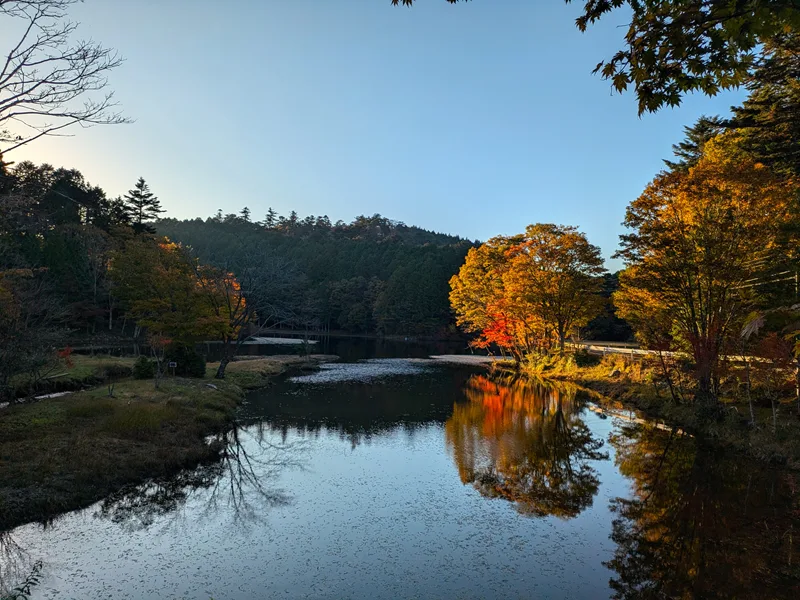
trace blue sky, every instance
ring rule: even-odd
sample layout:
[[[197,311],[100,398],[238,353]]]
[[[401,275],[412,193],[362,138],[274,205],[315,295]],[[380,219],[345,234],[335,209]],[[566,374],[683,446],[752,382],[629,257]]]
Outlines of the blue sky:
[[[183,218],[238,211],[247,204],[257,219],[271,206],[281,213],[326,214],[334,220],[375,213],[430,229],[483,240],[493,235],[519,233],[530,222],[552,222],[577,225],[609,256],[615,251],[626,204],[638,195],[682,136],[682,127],[703,114],[724,114],[744,96],[741,92],[687,98],[683,106],[638,118],[633,94],[612,94],[608,83],[590,73],[595,64],[621,47],[626,13],[613,14],[584,35],[573,26],[582,2],[567,5],[561,0],[479,0],[451,5],[442,0],[419,0],[414,8],[391,7],[389,0],[138,1],[87,0],[72,11],[83,35],[117,48],[127,61],[111,76],[111,85],[133,124],[73,131],[75,137],[44,140],[7,157],[79,168],[89,180],[113,195],[124,193],[143,175],[172,217]]]

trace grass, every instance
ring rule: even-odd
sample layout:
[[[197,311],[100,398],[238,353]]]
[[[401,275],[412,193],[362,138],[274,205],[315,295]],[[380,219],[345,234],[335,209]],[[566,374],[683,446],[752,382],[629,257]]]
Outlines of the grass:
[[[121,379],[115,383],[114,397],[109,397],[106,385],[64,396],[11,406],[0,411],[0,531],[33,520],[48,520],[61,512],[85,506],[126,485],[140,483],[150,478],[163,477],[217,458],[220,449],[206,441],[208,437],[232,426],[238,405],[246,389],[262,386],[289,369],[310,364],[298,357],[271,357],[257,360],[230,363],[226,380],[210,380],[216,369],[211,364],[206,379],[165,378],[156,390],[152,380]],[[110,361],[107,357],[75,357],[73,366],[65,377],[75,381],[95,380]],[[110,362],[125,364],[130,359],[116,359]]]
[[[730,370],[721,384],[722,391],[717,411],[709,418],[691,399],[687,373],[681,374],[676,367],[672,373],[672,381],[679,397],[677,402],[672,396],[660,365],[654,360],[630,359],[617,354],[580,361],[592,363],[579,366],[572,355],[565,356],[535,357],[519,366],[522,375],[572,381],[585,389],[599,402],[616,408],[635,407],[647,416],[684,429],[715,443],[741,451],[761,460],[800,469],[800,420],[797,416],[794,400],[787,393],[778,404],[778,422],[773,432],[772,411],[764,389],[757,387],[753,389],[755,424],[750,423],[749,405],[741,390],[742,369]]]
[[[61,359],[48,366],[44,371],[41,379],[34,381],[27,375],[22,375],[12,378],[11,384],[15,388],[16,396],[21,397],[30,395],[32,391],[36,395],[65,391],[75,391],[101,383],[110,375],[123,378],[131,376],[134,359],[127,357],[115,357],[107,355],[90,356],[73,354],[70,358],[70,363]]]

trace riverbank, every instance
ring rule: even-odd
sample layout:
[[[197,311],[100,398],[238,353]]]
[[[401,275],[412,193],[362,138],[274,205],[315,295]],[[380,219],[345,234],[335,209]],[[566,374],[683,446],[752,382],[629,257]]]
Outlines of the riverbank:
[[[231,426],[245,391],[269,385],[274,379],[287,373],[316,368],[321,363],[335,357],[276,356],[231,362],[225,380],[212,379],[218,364],[209,362],[205,379],[163,378],[157,390],[152,380],[137,380],[129,377],[134,359],[111,357],[73,357],[73,367],[65,367],[64,377],[75,387],[90,385],[97,386],[70,394],[7,407],[0,410],[0,531],[34,520],[46,521],[63,512],[84,507],[127,485],[140,483],[148,479],[169,476],[180,470],[215,460],[221,448],[207,439]],[[113,397],[109,397],[109,387],[113,382]]]
[[[598,404],[616,409],[636,409],[652,420],[680,428],[714,444],[738,451],[764,462],[800,469],[800,424],[794,399],[787,395],[776,403],[777,411],[775,417],[769,402],[759,389],[752,389],[754,424],[750,422],[750,406],[742,394],[738,373],[732,372],[723,383],[723,393],[719,401],[720,412],[711,418],[705,417],[691,400],[679,400],[685,395],[679,376],[671,381],[679,401],[675,400],[661,369],[652,361],[611,355],[593,360],[591,365],[578,366],[572,358],[546,360],[523,368],[519,372],[528,377],[572,382],[591,395]],[[498,368],[510,369],[508,364],[499,364]]]

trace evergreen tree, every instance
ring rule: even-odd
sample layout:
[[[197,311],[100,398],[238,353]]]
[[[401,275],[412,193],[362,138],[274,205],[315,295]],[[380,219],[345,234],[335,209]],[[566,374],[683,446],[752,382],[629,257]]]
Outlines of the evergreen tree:
[[[694,125],[684,127],[685,137],[683,141],[672,146],[673,152],[678,161],[663,160],[670,171],[685,171],[696,164],[701,157],[705,144],[711,139],[725,130],[725,123],[719,116],[707,117],[702,115]]]
[[[242,220],[249,223],[250,221],[251,212],[249,208],[246,206],[240,211],[240,215],[242,219]]]
[[[155,233],[155,228],[147,222],[157,219],[159,214],[164,212],[157,197],[151,192],[143,177],[140,177],[134,188],[127,193],[124,197],[126,205],[131,216],[131,221],[135,231],[138,233]]]
[[[266,229],[273,229],[277,224],[278,220],[278,216],[275,210],[271,207],[269,207],[264,220],[263,224]]]
[[[749,87],[751,94],[741,107],[734,107],[731,125],[744,133],[743,146],[758,160],[781,172],[791,175],[800,175],[800,35],[786,35],[776,38],[766,45],[764,56],[759,62]]]

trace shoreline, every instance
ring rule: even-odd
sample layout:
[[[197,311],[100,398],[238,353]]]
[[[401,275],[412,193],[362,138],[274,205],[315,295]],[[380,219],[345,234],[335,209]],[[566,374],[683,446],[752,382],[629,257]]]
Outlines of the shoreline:
[[[704,421],[698,414],[697,406],[690,402],[678,403],[673,402],[665,385],[660,387],[656,380],[641,373],[641,364],[631,363],[630,369],[639,368],[638,381],[633,378],[638,376],[628,373],[622,362],[617,360],[610,364],[603,362],[594,366],[545,369],[535,373],[527,373],[500,363],[493,367],[527,378],[566,382],[576,386],[600,406],[620,410],[635,410],[654,423],[660,422],[669,427],[682,430],[704,442],[745,455],[769,465],[785,468],[794,471],[800,470],[800,419],[794,415],[794,402],[781,402],[785,410],[776,433],[771,430],[770,409],[763,406],[756,406],[756,426],[750,426],[747,405],[739,399],[723,396],[719,401],[717,418]]]
[[[48,523],[63,513],[84,508],[120,489],[210,463],[218,459],[222,448],[208,438],[225,432],[235,424],[237,411],[247,392],[270,386],[276,379],[314,369],[339,357],[323,355],[298,356],[287,355],[230,362],[225,380],[212,379],[217,366],[209,362],[204,379],[164,377],[156,390],[152,379],[142,380],[125,377],[113,381],[113,397],[109,397],[107,385],[97,385],[109,363],[118,365],[127,361],[109,357],[85,359],[75,366],[95,386],[66,395],[10,405],[0,412],[0,533],[30,522]]]

